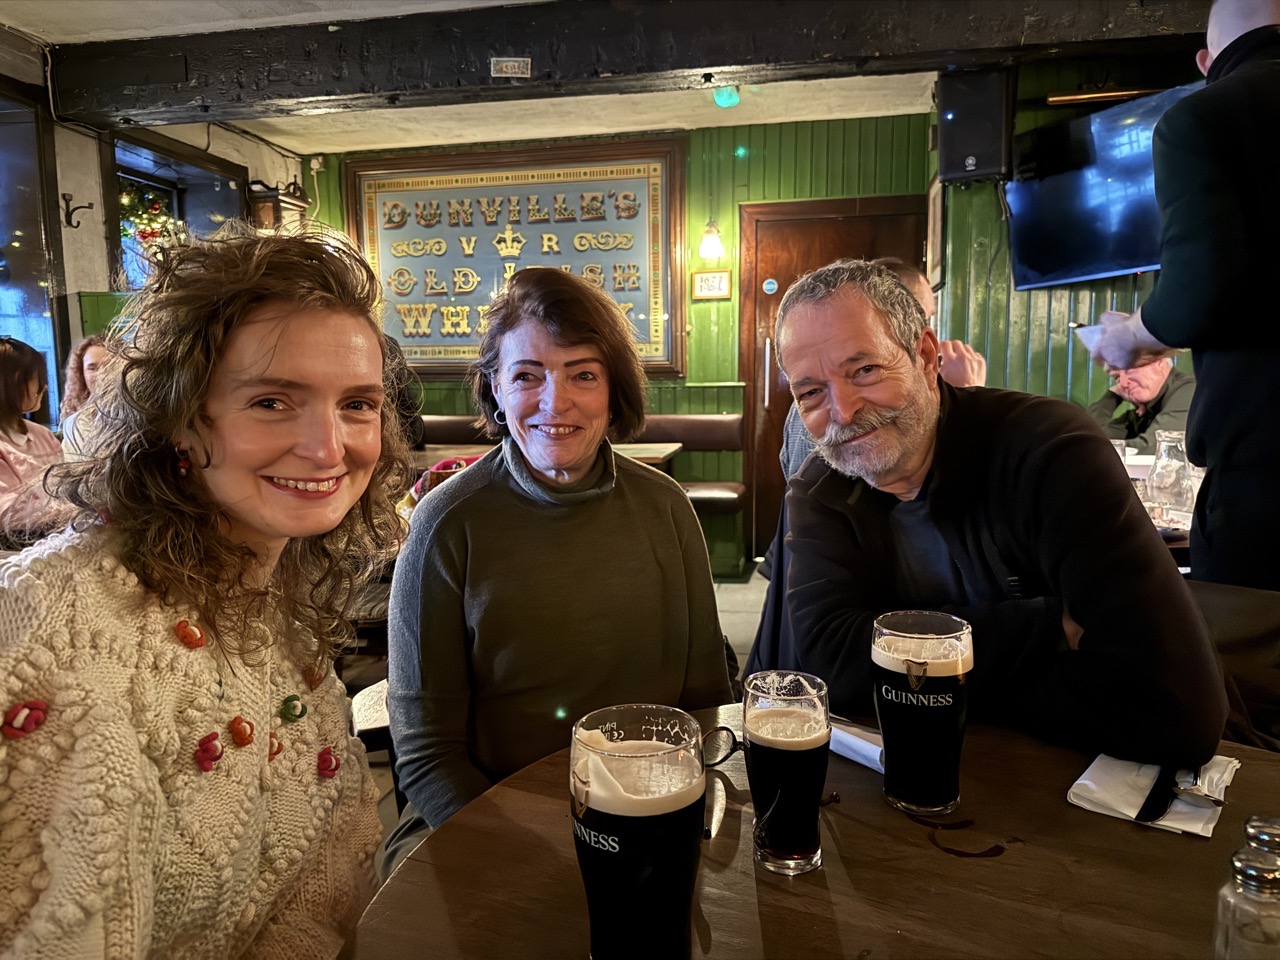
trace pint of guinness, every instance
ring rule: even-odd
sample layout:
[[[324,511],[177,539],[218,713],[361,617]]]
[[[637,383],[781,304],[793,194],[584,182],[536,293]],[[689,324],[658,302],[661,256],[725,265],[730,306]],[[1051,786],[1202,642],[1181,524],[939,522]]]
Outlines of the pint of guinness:
[[[625,705],[598,710],[584,717],[574,726],[570,762],[571,812],[575,846],[588,904],[591,960],[690,956],[692,900],[704,827],[705,785],[700,725],[678,708],[652,705]]]
[[[755,858],[766,870],[787,875],[801,874],[821,866],[819,809],[829,754],[830,728],[826,683],[815,676],[791,671],[767,671],[751,675],[744,685],[743,747],[754,813]]]
[[[874,701],[883,739],[884,797],[891,805],[908,812],[934,814],[951,812],[959,803],[959,767],[967,710],[967,679],[973,665],[972,637],[968,623],[945,613],[926,611],[898,611],[878,617],[873,628],[871,676],[874,684]]]

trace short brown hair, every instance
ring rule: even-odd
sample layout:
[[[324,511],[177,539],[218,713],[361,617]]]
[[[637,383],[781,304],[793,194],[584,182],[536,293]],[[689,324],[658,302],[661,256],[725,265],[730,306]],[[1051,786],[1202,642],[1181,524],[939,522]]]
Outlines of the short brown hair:
[[[527,268],[514,273],[497,296],[485,316],[486,329],[469,376],[474,401],[480,413],[477,423],[493,438],[509,435],[508,426],[495,418],[499,407],[491,385],[499,367],[501,345],[505,336],[526,322],[538,323],[562,346],[595,345],[601,352],[609,382],[610,439],[625,443],[644,429],[646,379],[636,347],[633,329],[616,302],[599,288],[565,271],[553,268]]]
[[[402,532],[394,505],[409,480],[407,458],[396,401],[404,370],[398,353],[387,350],[380,322],[380,287],[371,268],[344,237],[316,228],[306,235],[258,236],[248,224],[232,223],[213,238],[159,252],[144,287],[125,310],[130,319],[111,332],[106,345],[112,357],[113,373],[94,393],[95,425],[86,445],[87,461],[55,466],[61,494],[83,510],[82,521],[104,517],[120,560],[149,588],[168,601],[193,605],[204,621],[219,628],[217,641],[229,652],[243,656],[251,652],[244,629],[249,618],[261,614],[269,597],[290,636],[278,638],[303,662],[324,657],[352,633],[344,615],[356,586],[374,573],[397,544]],[[289,541],[266,588],[251,584],[245,575],[254,555],[219,532],[220,506],[194,478],[183,478],[176,468],[175,439],[202,418],[214,371],[235,331],[257,308],[269,303],[350,313],[370,324],[380,345],[386,399],[381,412],[381,453],[366,491],[332,532]],[[295,624],[305,629],[293,638]]]

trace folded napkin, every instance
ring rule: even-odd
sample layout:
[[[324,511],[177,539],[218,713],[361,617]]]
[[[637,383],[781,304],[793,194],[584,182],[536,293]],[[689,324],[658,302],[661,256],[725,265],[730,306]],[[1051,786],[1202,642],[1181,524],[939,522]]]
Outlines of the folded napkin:
[[[1158,765],[1119,760],[1100,754],[1068,791],[1067,800],[1085,809],[1126,820],[1134,820],[1155,783],[1160,770]],[[1216,755],[1198,771],[1183,770],[1178,772],[1173,790],[1176,795],[1164,816],[1146,825],[1175,832],[1184,832],[1210,837],[1219,818],[1226,789],[1240,765],[1240,760]]]
[[[832,720],[830,748],[834,752],[883,774],[883,739],[879,731],[843,721],[839,722]]]

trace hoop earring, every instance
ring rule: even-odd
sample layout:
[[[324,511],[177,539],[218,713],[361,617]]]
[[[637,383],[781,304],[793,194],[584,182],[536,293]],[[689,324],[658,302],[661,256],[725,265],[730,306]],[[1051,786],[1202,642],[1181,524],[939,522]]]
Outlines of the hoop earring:
[[[184,478],[188,476],[191,465],[187,451],[179,449],[174,449],[177,456],[177,470],[179,477]]]
[[[507,422],[506,416],[499,407],[494,414],[494,420],[499,424],[504,426]]]

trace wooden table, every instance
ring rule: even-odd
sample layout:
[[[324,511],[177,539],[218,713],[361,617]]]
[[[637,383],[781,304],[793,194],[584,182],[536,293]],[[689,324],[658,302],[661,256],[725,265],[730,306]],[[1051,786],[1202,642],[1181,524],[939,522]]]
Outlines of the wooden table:
[[[1205,957],[1210,955],[1217,889],[1228,876],[1230,854],[1243,843],[1243,823],[1251,814],[1276,811],[1280,790],[1280,756],[1228,743],[1219,752],[1242,760],[1212,839],[1175,834],[1081,810],[1065,801],[1068,788],[1093,758],[1009,731],[974,726],[965,741],[961,806],[941,830],[891,809],[880,797],[882,776],[833,754],[826,786],[842,798],[822,811],[824,867],[795,879],[770,874],[753,866],[749,796],[741,753],[708,774],[708,818],[715,835],[704,845],[694,909],[694,958],[973,957]],[[567,750],[534,764],[478,797],[420,845],[378,894],[360,922],[356,955],[360,958],[587,958],[589,921],[570,832]],[[740,706],[721,708],[716,717],[740,731]],[[711,710],[698,713],[705,729],[714,724]]]
[[[613,450],[619,454],[665,470],[684,445],[678,442],[661,443],[641,443],[613,444]],[[492,445],[478,444],[461,445],[428,445],[422,450],[412,452],[414,467],[421,471],[443,460],[483,455],[493,449]]]

